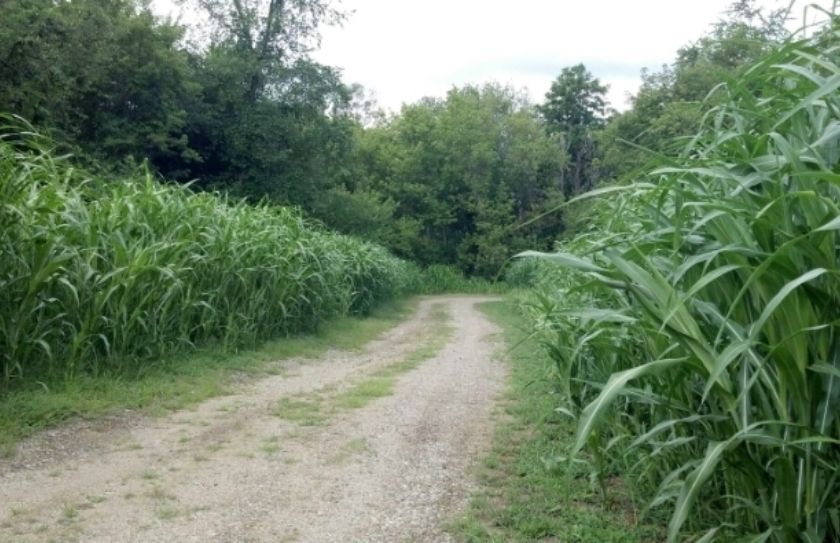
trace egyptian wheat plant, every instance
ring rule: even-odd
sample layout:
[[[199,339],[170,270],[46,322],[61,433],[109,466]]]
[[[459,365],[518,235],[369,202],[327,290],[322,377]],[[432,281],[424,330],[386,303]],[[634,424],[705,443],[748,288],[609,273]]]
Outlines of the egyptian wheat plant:
[[[211,193],[194,193],[186,188],[158,183],[147,174],[119,180],[91,179],[49,150],[50,142],[22,126],[21,121],[5,117],[0,139],[0,368],[0,391],[21,382],[73,377],[81,372],[96,373],[141,365],[157,356],[212,341],[230,349],[252,346],[270,337],[310,329],[331,316],[366,312],[377,302],[400,293],[417,270],[378,246],[322,230],[288,209],[266,205],[252,206]]]
[[[828,542],[840,540],[840,31],[836,21],[815,38],[791,42],[715,92],[717,106],[709,108],[701,130],[678,157],[662,163],[645,178],[595,190],[590,227],[575,238],[560,243],[556,254],[528,253],[560,267],[538,266],[539,291],[529,308],[554,361],[565,402],[559,409],[578,416],[578,432],[572,453],[584,450],[602,481],[622,472],[653,514],[668,511],[667,540],[720,541]]]

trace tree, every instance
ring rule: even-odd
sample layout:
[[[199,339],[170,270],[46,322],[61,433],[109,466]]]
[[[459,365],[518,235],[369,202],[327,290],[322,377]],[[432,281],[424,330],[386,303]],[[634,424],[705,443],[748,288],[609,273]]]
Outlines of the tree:
[[[563,189],[567,195],[575,193],[592,186],[596,180],[591,165],[595,152],[593,133],[604,125],[607,112],[607,102],[605,97],[608,87],[602,84],[588,72],[583,63],[563,69],[561,73],[553,83],[550,90],[546,95],[546,102],[537,108],[544,118],[549,132],[563,135],[569,160],[569,167],[566,171],[567,177],[571,177],[571,182],[565,181]]]
[[[277,203],[296,205],[312,210],[319,196],[336,187],[339,195],[347,173],[342,166],[352,149],[351,91],[341,82],[339,70],[313,62],[307,55],[317,43],[319,25],[340,22],[344,15],[331,7],[331,0],[182,0],[181,5],[203,11],[207,16],[197,29],[208,38],[195,52],[195,76],[200,88],[199,98],[189,109],[187,135],[204,160],[186,171],[193,177],[201,179],[201,185],[222,188],[255,200],[267,197]]]
[[[190,162],[198,159],[184,134],[187,104],[194,98],[195,88],[191,81],[188,55],[177,47],[183,31],[176,26],[157,22],[149,10],[130,0],[75,0],[71,2],[57,2],[50,0],[9,0],[0,5],[0,111],[15,113],[49,132],[63,143],[80,147],[88,154],[97,158],[120,161],[130,156],[138,160],[149,159],[157,164],[173,160]]]
[[[524,96],[509,88],[494,84],[451,89],[444,100],[427,98],[403,108],[400,114],[360,132],[358,176],[364,189],[381,194],[386,201],[394,202],[392,230],[400,235],[383,241],[400,254],[424,264],[437,263],[457,264],[465,272],[494,277],[512,253],[531,247],[548,249],[562,230],[562,217],[557,213],[520,229],[516,226],[558,205],[561,198],[557,183],[566,161],[560,138],[546,133],[533,108]]]
[[[349,93],[334,69],[303,59],[298,60],[290,66],[278,67],[272,75],[274,89],[253,101],[243,90],[249,79],[248,67],[241,60],[241,52],[226,43],[207,50],[196,76],[202,91],[189,116],[188,136],[205,160],[192,168],[191,173],[202,180],[202,184],[233,190],[236,194],[256,199],[267,197],[278,203],[308,207],[321,192],[342,181],[342,164],[352,150],[353,124],[349,110]]]
[[[606,177],[620,177],[634,172],[645,166],[652,156],[647,150],[662,154],[673,154],[681,149],[686,139],[698,130],[705,107],[725,98],[722,94],[712,92],[719,84],[735,80],[742,67],[751,65],[781,43],[788,34],[785,25],[788,11],[783,9],[766,11],[756,7],[756,0],[739,0],[727,11],[727,17],[714,25],[708,34],[680,49],[674,63],[656,72],[642,71],[642,86],[633,98],[631,110],[615,116],[597,136],[598,154],[595,164],[600,174]],[[633,142],[632,146],[622,142]]]
[[[249,100],[254,102],[265,92],[272,93],[277,91],[277,76],[286,68],[305,57],[319,41],[318,27],[322,24],[336,24],[344,20],[344,14],[331,6],[333,0],[183,0],[182,4],[195,3],[207,13],[211,26],[211,34],[215,44],[232,44],[236,49],[247,73],[244,89]]]
[[[339,21],[342,15],[330,7],[330,0],[184,0],[189,6],[206,9],[209,41],[190,50],[182,41],[187,29],[169,21],[156,20],[145,0],[7,0],[0,5],[0,111],[18,114],[52,135],[63,144],[84,151],[78,156],[91,157],[110,170],[127,159],[131,163],[146,160],[162,176],[180,182],[199,180],[197,187],[221,188],[254,199],[267,197],[278,203],[291,204],[311,209],[321,194],[336,187],[339,200],[349,174],[344,165],[353,149],[355,123],[350,106],[352,92],[341,82],[339,70],[313,62],[306,54],[317,41],[318,24]]]

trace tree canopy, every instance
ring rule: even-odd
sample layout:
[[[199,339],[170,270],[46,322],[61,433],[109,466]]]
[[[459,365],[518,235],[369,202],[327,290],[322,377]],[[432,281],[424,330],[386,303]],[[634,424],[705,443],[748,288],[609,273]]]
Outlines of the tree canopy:
[[[606,93],[608,88],[590,73],[582,63],[563,69],[545,96],[546,102],[537,108],[544,118],[548,132],[562,135],[569,158],[569,166],[566,172],[565,193],[569,195],[591,187],[596,179],[591,164],[595,152],[594,133],[606,123],[607,108]]]
[[[723,99],[713,93],[723,82],[732,81],[744,67],[751,65],[781,43],[789,33],[785,26],[787,10],[781,9],[767,11],[756,7],[756,0],[739,0],[732,5],[723,19],[715,24],[709,33],[681,48],[677,53],[674,63],[655,71],[642,71],[642,86],[632,98],[632,109],[613,117],[595,139],[598,149],[595,163],[600,175],[607,179],[629,175],[646,164],[652,153],[671,153],[684,144],[684,138],[695,133],[699,127],[703,102]]]
[[[456,263],[469,272],[490,275],[497,273],[513,250],[535,244],[545,246],[561,230],[557,218],[523,229],[516,229],[517,225],[559,203],[561,195],[561,174],[566,158],[559,138],[546,133],[527,100],[509,88],[496,85],[453,88],[444,99],[429,99],[404,107],[401,113],[376,127],[362,132],[363,159],[367,173],[362,176],[364,188],[378,192],[395,203],[394,215],[397,237],[388,243],[405,255],[426,263],[437,262]]]
[[[672,65],[646,73],[629,111],[617,114],[606,101],[607,88],[582,63],[563,68],[541,104],[532,104],[519,91],[493,83],[452,88],[445,97],[423,99],[392,114],[374,110],[360,87],[345,84],[338,68],[318,64],[308,55],[318,44],[321,26],[340,23],[345,16],[331,0],[181,0],[180,4],[203,14],[198,43],[187,43],[188,28],[155,16],[141,0],[6,0],[0,10],[0,110],[26,118],[84,160],[106,169],[132,168],[142,161],[163,178],[256,201],[264,199],[301,208],[308,216],[344,232],[379,241],[397,253],[424,263],[453,263],[470,273],[494,276],[514,252],[526,248],[549,248],[562,233],[569,218],[553,212],[563,201],[606,180],[628,175],[645,163],[650,152],[666,152],[699,123],[702,100],[714,100],[714,88],[778,42],[784,34],[784,13],[759,11],[751,0],[740,0],[710,33],[680,49]]]

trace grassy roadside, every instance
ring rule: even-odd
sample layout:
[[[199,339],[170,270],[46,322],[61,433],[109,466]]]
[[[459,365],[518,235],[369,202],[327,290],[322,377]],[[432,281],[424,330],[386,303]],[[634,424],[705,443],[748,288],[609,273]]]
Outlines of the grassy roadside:
[[[605,503],[596,484],[590,482],[587,468],[561,461],[574,438],[574,423],[555,411],[557,404],[550,381],[545,378],[551,363],[535,340],[527,338],[521,318],[504,302],[487,302],[478,307],[504,329],[505,345],[513,350],[506,354],[510,361],[511,378],[496,431],[492,450],[479,470],[480,488],[473,498],[468,512],[453,525],[453,533],[467,542],[556,541],[583,543],[627,543],[660,540],[657,528],[635,525],[633,508],[616,480]]]
[[[80,377],[68,382],[45,383],[36,388],[14,391],[0,397],[0,456],[11,454],[17,442],[36,431],[54,426],[72,417],[96,417],[126,409],[142,411],[151,414],[159,414],[191,405],[212,397],[232,392],[237,383],[263,375],[281,372],[283,368],[274,362],[293,357],[315,358],[331,348],[355,351],[403,320],[416,308],[417,299],[381,304],[368,317],[344,317],[327,322],[316,333],[268,341],[261,349],[231,354],[215,347],[163,359],[139,374],[106,375],[98,377]]]

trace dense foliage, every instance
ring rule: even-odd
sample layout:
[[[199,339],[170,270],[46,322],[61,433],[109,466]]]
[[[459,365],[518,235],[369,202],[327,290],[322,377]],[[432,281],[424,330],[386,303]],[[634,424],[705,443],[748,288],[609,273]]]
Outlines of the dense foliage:
[[[429,99],[404,107],[401,114],[361,134],[361,159],[364,163],[359,179],[360,188],[383,196],[393,204],[391,237],[382,240],[400,254],[419,262],[456,264],[467,272],[491,277],[498,273],[512,251],[536,245],[548,246],[562,226],[557,216],[525,228],[513,228],[560,203],[562,195],[559,183],[565,160],[560,139],[546,134],[529,104],[508,88],[488,85],[451,90],[445,100]]]
[[[495,277],[511,255],[527,247],[548,249],[568,222],[558,213],[544,215],[569,197],[644,166],[653,154],[672,151],[678,138],[700,124],[703,100],[712,88],[776,45],[783,35],[782,14],[764,14],[743,0],[708,35],[680,50],[674,65],[646,75],[630,111],[616,115],[605,101],[607,88],[581,64],[562,69],[542,104],[534,105],[513,89],[491,84],[453,88],[445,98],[426,98],[393,114],[371,113],[360,105],[364,90],[344,84],[337,69],[315,63],[307,54],[318,44],[318,26],[339,22],[345,17],[329,0],[244,0],[232,3],[215,0],[185,0],[181,3],[195,13],[190,27],[155,17],[145,3],[134,0],[9,0],[0,6],[0,95],[0,111],[20,115],[105,171],[130,172],[142,160],[159,176],[205,190],[221,190],[250,200],[295,206],[334,229],[376,241],[401,256],[421,263],[457,265],[464,273]]]
[[[310,207],[324,189],[341,181],[355,123],[348,112],[352,92],[340,81],[337,70],[312,62],[305,54],[316,40],[318,24],[338,18],[323,2],[244,1],[235,3],[198,0],[188,5],[207,22],[195,29],[202,37],[199,46],[185,42],[186,27],[156,18],[143,2],[132,0],[13,0],[0,5],[0,111],[20,115],[67,146],[77,148],[109,169],[126,162],[148,161],[153,170],[168,179],[184,181],[198,180],[200,187],[222,188],[256,200],[268,196],[276,203]]]
[[[332,233],[305,221],[293,210],[266,205],[252,206],[210,193],[192,193],[188,188],[160,185],[148,175],[135,175],[117,182],[89,177],[53,155],[39,137],[8,133],[0,141],[0,329],[1,388],[25,380],[71,377],[79,373],[100,373],[210,341],[231,349],[253,346],[273,336],[311,329],[328,317],[366,312],[377,302],[418,287],[419,275],[417,268],[390,255],[384,248]]]
[[[594,191],[585,226],[540,262],[524,261],[512,276],[522,284],[535,279],[541,290],[528,305],[553,360],[564,404],[558,408],[579,418],[575,450],[584,449],[605,490],[612,475],[622,474],[652,515],[668,510],[668,540],[735,541],[824,542],[840,540],[840,344],[838,340],[840,316],[840,176],[840,30],[836,24],[813,39],[786,43],[720,87],[703,112],[701,129],[679,156],[661,160],[658,168],[634,180]]]
[[[132,171],[133,163],[146,160],[153,172],[173,181],[195,181],[194,188],[226,191],[256,202],[266,198],[277,204],[297,206],[334,229],[381,242],[397,253],[423,263],[456,264],[465,272],[494,276],[509,255],[527,246],[547,246],[562,227],[558,218],[524,230],[512,227],[557,203],[565,160],[560,138],[546,134],[532,107],[512,90],[496,86],[455,88],[445,100],[424,100],[365,128],[355,104],[361,90],[342,84],[338,70],[312,62],[307,53],[317,42],[318,25],[342,20],[328,0],[249,0],[235,3],[206,0],[189,1],[185,4],[204,16],[196,29],[157,19],[143,3],[133,0],[12,0],[0,6],[0,110],[22,116],[83,157],[90,157],[108,171]],[[194,45],[185,37],[197,32],[201,38]]]
[[[562,185],[565,195],[575,194],[592,187],[596,177],[592,164],[596,152],[595,133],[606,124],[607,104],[605,95],[608,89],[589,73],[583,63],[563,69],[546,95],[546,102],[537,108],[545,121],[547,130],[562,137],[565,149],[569,157]]]
[[[723,19],[714,25],[710,33],[685,46],[678,51],[674,62],[656,71],[642,70],[642,86],[631,99],[632,107],[627,111],[612,116],[602,130],[594,133],[595,147],[591,176],[606,180],[635,175],[662,161],[664,156],[678,154],[686,144],[685,140],[699,129],[707,104],[722,100],[725,93],[712,92],[719,85],[737,78],[744,69],[780,46],[789,34],[785,24],[789,12],[783,8],[768,12],[756,7],[756,0],[737,0]]]

